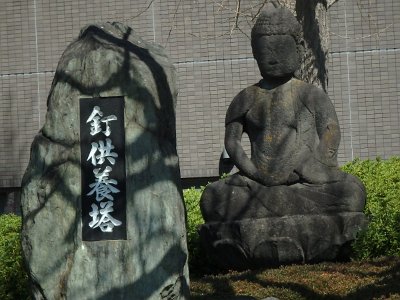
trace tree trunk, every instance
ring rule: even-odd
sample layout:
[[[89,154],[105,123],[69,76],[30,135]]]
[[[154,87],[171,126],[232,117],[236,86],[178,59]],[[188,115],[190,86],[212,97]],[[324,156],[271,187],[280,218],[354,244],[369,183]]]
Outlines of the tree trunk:
[[[296,16],[298,20],[302,25],[303,29],[304,43],[304,50],[302,63],[300,69],[296,75],[303,80],[321,87],[326,90],[328,81],[327,72],[327,61],[329,46],[329,30],[327,22],[327,10],[330,5],[337,1],[315,0],[280,0],[279,3],[289,8]]]

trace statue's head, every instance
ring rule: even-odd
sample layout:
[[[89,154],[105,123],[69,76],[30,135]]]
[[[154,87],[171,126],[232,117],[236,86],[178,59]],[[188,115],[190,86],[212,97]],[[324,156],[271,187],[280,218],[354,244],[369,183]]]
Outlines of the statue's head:
[[[270,3],[265,10],[260,13],[254,26],[251,33],[251,40],[254,58],[256,59],[262,76],[266,78],[286,77],[294,74],[300,65],[300,56],[301,30],[301,26],[293,15],[289,10],[274,3]]]

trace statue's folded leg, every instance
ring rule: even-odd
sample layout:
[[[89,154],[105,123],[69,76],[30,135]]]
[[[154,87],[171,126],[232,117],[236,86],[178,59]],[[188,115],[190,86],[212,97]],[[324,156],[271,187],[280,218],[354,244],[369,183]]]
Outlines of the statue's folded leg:
[[[366,192],[364,187],[360,180],[352,175],[344,173],[343,180],[321,184],[296,184],[290,187],[300,200],[306,204],[309,208],[308,214],[331,214],[343,212],[362,212],[365,206]]]
[[[208,185],[202,195],[200,205],[205,222],[221,222],[246,219],[257,219],[261,218],[282,216],[290,214],[296,214],[296,196],[292,190],[287,186],[282,185],[269,187],[262,185],[238,173]]]
[[[200,204],[201,211],[205,222],[216,222],[236,220],[246,218],[248,214],[246,213],[252,201],[252,192],[249,186],[249,179],[237,173],[229,177],[207,185],[201,197]]]
[[[203,216],[206,222],[221,222],[245,219],[251,218],[256,219],[268,217],[278,217],[287,215],[330,214],[345,212],[361,212],[365,204],[365,189],[359,180],[354,176],[347,174],[343,175],[343,180],[329,183],[319,184],[298,183],[290,185],[283,185],[268,187],[264,186],[237,173],[231,176],[208,185],[203,194],[201,200],[201,208]]]

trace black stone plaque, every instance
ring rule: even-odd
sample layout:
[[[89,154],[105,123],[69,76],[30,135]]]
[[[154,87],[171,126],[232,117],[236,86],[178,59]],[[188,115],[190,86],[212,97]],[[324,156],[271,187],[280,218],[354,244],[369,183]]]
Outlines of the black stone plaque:
[[[80,99],[80,129],[81,163],[82,241],[116,240],[126,240],[126,196],[125,147],[124,116],[124,97],[108,97],[106,98],[88,98]]]

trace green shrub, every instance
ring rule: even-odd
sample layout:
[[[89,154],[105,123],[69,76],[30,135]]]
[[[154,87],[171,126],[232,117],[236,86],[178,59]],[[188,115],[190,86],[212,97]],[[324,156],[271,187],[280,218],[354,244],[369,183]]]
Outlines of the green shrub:
[[[367,200],[365,212],[369,220],[368,228],[362,232],[353,244],[356,257],[362,259],[392,255],[400,256],[400,158],[392,158],[386,161],[379,159],[362,161],[358,159],[343,166],[343,170],[360,178],[367,190]],[[0,220],[0,299],[29,299],[28,277],[23,268],[20,243],[21,218],[14,215],[1,215]],[[204,223],[200,210],[200,198],[205,187],[197,189],[193,187],[183,191],[187,212],[187,228],[189,259],[189,265],[191,273],[205,273],[210,272],[207,258],[201,247],[198,232],[198,226]]]
[[[393,255],[400,256],[400,157],[395,157],[388,160],[382,160],[378,158],[374,160],[363,160],[357,159],[343,166],[342,170],[358,177],[365,185],[367,192],[367,200],[365,209],[365,213],[369,220],[369,224],[366,230],[361,233],[353,244],[356,259],[365,259]],[[198,231],[198,226],[204,223],[200,210],[199,201],[204,187],[199,189],[191,188],[184,191],[184,197],[187,209],[188,221],[188,238],[189,264],[192,272],[201,272],[208,271],[208,261],[200,246]]]
[[[197,189],[193,187],[189,189],[185,189],[183,192],[187,213],[187,233],[189,257],[189,267],[192,272],[199,272],[207,267],[205,259],[205,255],[200,245],[198,230],[198,226],[204,223],[200,209],[200,198],[203,191],[205,187]]]
[[[11,214],[9,215],[0,215],[0,299],[4,300],[13,299],[30,299],[29,294],[29,284],[28,277],[23,267],[22,253],[20,241],[21,217]]]
[[[355,252],[355,257],[362,259],[391,255],[400,256],[400,158],[396,157],[388,160],[383,160],[379,159],[362,161],[357,159],[349,163],[342,167],[344,171],[359,177],[366,187],[367,193],[367,200],[365,209],[365,213],[369,220],[368,228],[362,232],[353,244],[353,248]]]

